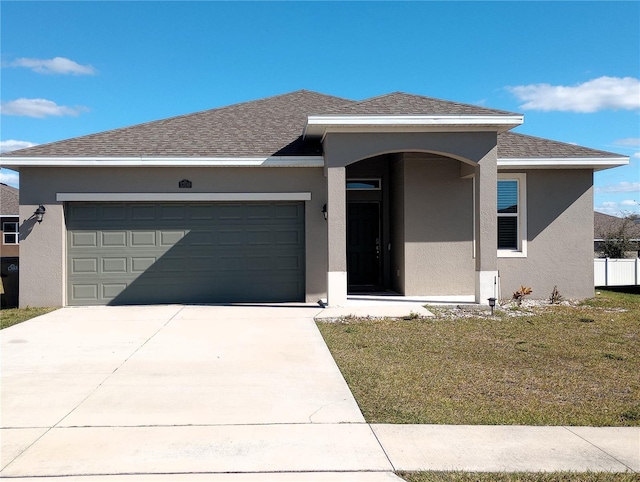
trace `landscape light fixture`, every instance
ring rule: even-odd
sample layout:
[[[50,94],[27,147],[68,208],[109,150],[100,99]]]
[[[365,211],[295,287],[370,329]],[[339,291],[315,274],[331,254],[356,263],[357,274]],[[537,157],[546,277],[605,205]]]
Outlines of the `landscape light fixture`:
[[[496,305],[496,298],[492,297],[488,299],[490,308],[491,308],[491,316],[495,315],[494,314],[494,309]]]
[[[34,213],[37,222],[40,223],[42,222],[44,215],[46,211],[45,207],[43,205],[39,205],[39,206]]]
[[[321,211],[325,220],[325,222],[328,218],[327,206],[328,205],[324,204]]]

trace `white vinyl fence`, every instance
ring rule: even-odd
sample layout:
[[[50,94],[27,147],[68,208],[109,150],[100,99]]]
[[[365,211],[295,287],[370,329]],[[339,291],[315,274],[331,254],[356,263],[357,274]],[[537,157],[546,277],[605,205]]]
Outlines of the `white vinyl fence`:
[[[624,259],[596,258],[594,261],[594,286],[623,286],[636,285],[640,284],[640,258],[630,259]]]

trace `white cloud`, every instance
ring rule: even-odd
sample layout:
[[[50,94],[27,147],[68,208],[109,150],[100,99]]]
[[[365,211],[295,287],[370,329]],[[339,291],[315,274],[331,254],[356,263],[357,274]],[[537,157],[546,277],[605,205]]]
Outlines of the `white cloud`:
[[[640,147],[640,138],[626,138],[622,139],[618,139],[612,143],[617,146],[630,147]]]
[[[37,145],[37,144],[30,142],[26,141],[12,140],[7,140],[5,141],[0,141],[0,153],[8,152],[19,149],[30,147]]]
[[[640,152],[637,152],[633,154],[632,157],[635,158],[640,158]]]
[[[640,108],[640,79],[629,77],[624,78],[603,76],[574,86],[552,85],[545,83],[507,87],[508,91],[515,95],[519,100],[525,102],[519,108],[546,111],[566,111],[584,113],[589,113],[609,109],[619,109],[632,110]]]
[[[72,107],[66,106],[60,106],[52,101],[44,99],[31,99],[22,98],[12,101],[0,103],[0,113],[6,115],[23,116],[41,118],[49,116],[76,116],[84,111],[88,111],[88,108],[81,106]]]
[[[97,74],[97,70],[92,65],[81,65],[67,58],[61,57],[57,57],[50,59],[20,58],[8,64],[13,67],[21,67],[30,68],[32,71],[43,74],[61,74],[84,75],[93,75]]]
[[[617,203],[613,202],[604,202],[599,206],[597,206],[593,209],[596,211],[603,213],[603,214],[616,215],[618,214],[620,210],[618,208]]]
[[[606,201],[602,202],[599,206],[595,206],[594,210],[602,213],[620,217],[623,217],[632,214],[640,214],[640,203],[634,200],[624,200],[620,202]]]
[[[622,181],[616,184],[609,184],[605,186],[601,187],[596,187],[595,190],[596,193],[612,193],[635,192],[640,192],[640,182],[632,182]]]
[[[19,187],[19,173],[12,170],[6,169],[2,168],[4,169],[0,169],[0,182],[17,188]]]

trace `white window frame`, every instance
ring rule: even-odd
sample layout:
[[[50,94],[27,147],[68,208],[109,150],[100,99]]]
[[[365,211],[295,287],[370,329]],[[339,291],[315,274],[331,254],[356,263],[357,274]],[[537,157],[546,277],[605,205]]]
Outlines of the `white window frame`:
[[[518,248],[514,250],[512,249],[498,249],[497,253],[499,258],[527,257],[527,210],[526,201],[527,197],[526,192],[526,173],[498,173],[498,181],[517,181],[518,189],[518,211],[515,215],[510,213],[508,216],[517,217]],[[499,215],[496,211],[496,216],[504,216],[504,214]]]
[[[2,222],[3,239],[2,241],[4,245],[15,245],[19,244],[19,223],[13,221],[9,222]],[[15,242],[7,242],[7,235],[15,235]],[[7,231],[6,227],[10,224],[15,225],[15,231]]]

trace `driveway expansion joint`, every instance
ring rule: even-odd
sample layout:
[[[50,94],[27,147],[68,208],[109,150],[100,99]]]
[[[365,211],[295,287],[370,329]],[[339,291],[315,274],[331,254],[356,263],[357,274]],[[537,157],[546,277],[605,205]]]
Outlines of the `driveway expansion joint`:
[[[589,444],[609,457],[622,465],[627,468],[630,472],[635,473],[635,470],[623,461],[619,459],[602,448],[590,440],[576,433],[572,430],[570,426],[564,426],[564,428],[577,437],[581,439]],[[640,458],[640,453],[639,456]]]
[[[380,448],[384,454],[389,464],[393,469],[394,472],[397,472],[397,469],[393,463],[390,457],[375,431],[371,423],[367,423],[368,426],[376,441],[380,447]]]

